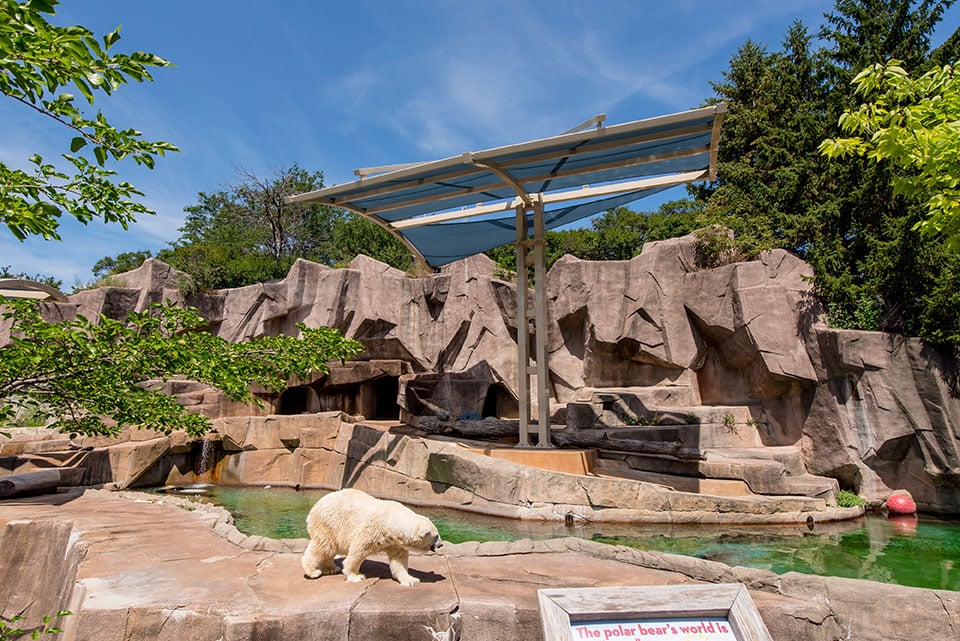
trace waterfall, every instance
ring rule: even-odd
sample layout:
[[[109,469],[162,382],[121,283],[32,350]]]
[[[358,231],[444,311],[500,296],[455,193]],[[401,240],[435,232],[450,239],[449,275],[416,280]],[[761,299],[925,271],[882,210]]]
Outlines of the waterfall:
[[[214,450],[214,445],[212,439],[204,438],[201,444],[201,451],[198,474],[201,475],[208,471],[211,465],[211,461]]]

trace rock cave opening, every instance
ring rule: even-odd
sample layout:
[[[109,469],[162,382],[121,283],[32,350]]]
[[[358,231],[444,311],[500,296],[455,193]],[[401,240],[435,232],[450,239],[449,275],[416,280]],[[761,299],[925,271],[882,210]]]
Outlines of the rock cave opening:
[[[499,418],[517,418],[519,415],[519,405],[517,401],[502,384],[492,384],[488,388],[482,407],[481,414],[484,418],[490,417]]]
[[[339,411],[352,415],[359,415],[372,420],[399,420],[400,408],[397,400],[399,391],[399,378],[395,376],[381,376],[376,378],[339,385],[331,385],[318,382],[313,384],[291,387],[282,392],[276,406],[276,413],[280,415],[292,415],[316,412]]]
[[[370,420],[398,420],[400,411],[397,399],[399,388],[398,377],[384,376],[376,378],[342,385],[320,387],[318,391],[319,411],[340,411],[352,415],[358,415]]]
[[[277,414],[284,415],[291,415],[307,413],[311,411],[311,397],[316,395],[308,386],[297,386],[286,389],[280,396],[277,409]]]
[[[383,420],[398,420],[400,415],[400,408],[397,401],[399,392],[399,377],[385,376],[373,380],[370,384],[373,388],[372,392],[374,401],[373,408],[373,416],[368,418]]]

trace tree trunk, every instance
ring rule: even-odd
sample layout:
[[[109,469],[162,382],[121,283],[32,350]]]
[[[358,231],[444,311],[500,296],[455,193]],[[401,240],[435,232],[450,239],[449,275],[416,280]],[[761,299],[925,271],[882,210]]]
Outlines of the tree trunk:
[[[60,483],[61,478],[60,469],[47,469],[38,471],[12,475],[4,478],[0,478],[0,498],[4,498],[19,495],[55,492]]]

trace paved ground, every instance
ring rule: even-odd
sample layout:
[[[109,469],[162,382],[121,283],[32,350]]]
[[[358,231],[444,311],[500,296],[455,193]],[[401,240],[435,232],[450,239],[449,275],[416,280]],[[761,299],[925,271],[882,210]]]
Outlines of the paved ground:
[[[71,521],[86,552],[78,570],[72,636],[109,641],[151,637],[183,640],[231,638],[445,639],[444,632],[458,625],[462,639],[531,638],[539,636],[536,590],[546,586],[654,585],[689,581],[683,574],[645,568],[568,551],[566,542],[444,545],[444,555],[411,556],[411,573],[422,580],[421,586],[406,589],[391,579],[384,558],[373,557],[361,569],[369,578],[361,583],[347,583],[340,574],[309,581],[303,577],[298,553],[245,549],[264,545],[257,536],[242,541],[209,510],[187,510],[174,499],[137,499],[135,494],[76,490],[55,495],[0,501],[0,526],[12,519]]]
[[[421,640],[429,641],[542,639],[536,590],[543,588],[696,583],[744,583],[774,641],[890,641],[960,639],[960,593],[789,573],[780,575],[681,556],[642,551],[569,538],[550,541],[445,545],[441,555],[410,556],[411,573],[423,580],[416,588],[405,588],[390,579],[384,558],[368,560],[361,569],[369,578],[361,583],[347,583],[341,575],[305,580],[298,560],[305,540],[283,541],[241,535],[223,509],[155,495],[75,489],[53,495],[0,501],[0,614],[32,607],[50,613],[65,603],[75,615],[64,618],[64,641],[194,641]]]

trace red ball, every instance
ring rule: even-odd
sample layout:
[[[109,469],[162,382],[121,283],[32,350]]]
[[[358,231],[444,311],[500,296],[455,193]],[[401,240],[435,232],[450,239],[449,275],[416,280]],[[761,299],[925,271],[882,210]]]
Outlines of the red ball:
[[[887,508],[889,513],[894,514],[912,514],[916,513],[916,504],[909,496],[897,495],[893,495],[887,499]]]

